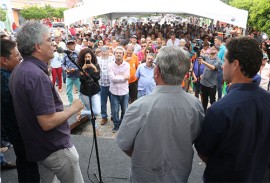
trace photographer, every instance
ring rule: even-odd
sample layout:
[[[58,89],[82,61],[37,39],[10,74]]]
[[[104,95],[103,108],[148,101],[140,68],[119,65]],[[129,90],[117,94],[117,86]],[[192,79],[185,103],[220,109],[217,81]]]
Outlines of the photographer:
[[[196,58],[194,62],[193,63],[193,67],[192,74],[193,80],[192,80],[194,88],[193,89],[195,93],[195,97],[199,98],[199,94],[201,97],[201,101],[203,96],[202,97],[201,89],[200,78],[203,73],[205,66],[204,64],[199,63],[198,59],[200,55],[197,52],[196,54]]]
[[[89,115],[88,116],[88,118],[91,119],[91,114],[89,97],[90,97],[94,114],[95,115],[99,115],[101,111],[101,106],[100,97],[99,93],[100,89],[98,81],[100,78],[100,68],[97,62],[97,58],[96,57],[90,48],[85,48],[80,52],[78,60],[78,65],[89,75],[92,80],[91,80],[81,72],[80,73],[80,80],[81,84],[80,87],[80,91],[81,99],[86,107],[87,110],[82,110],[80,115],[77,118],[77,120],[80,120],[81,116]]]
[[[205,66],[203,73],[200,77],[201,89],[201,93],[202,91],[203,98],[202,102],[205,113],[206,112],[208,103],[208,97],[210,97],[210,102],[211,106],[215,101],[216,89],[217,84],[218,68],[219,70],[221,66],[221,62],[220,60],[217,56],[219,49],[217,46],[212,46],[210,50],[210,56],[208,57],[199,57],[198,60],[199,64],[204,64]]]

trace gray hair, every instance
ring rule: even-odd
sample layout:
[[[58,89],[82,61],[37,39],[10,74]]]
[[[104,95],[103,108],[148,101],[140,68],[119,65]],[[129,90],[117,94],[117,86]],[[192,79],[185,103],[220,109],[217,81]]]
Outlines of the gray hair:
[[[36,44],[40,44],[43,42],[43,38],[44,34],[49,33],[49,28],[44,25],[38,22],[33,22],[27,21],[18,31],[16,35],[16,39],[18,47],[19,50],[22,55],[28,56],[32,55],[33,52],[35,52],[35,46]]]
[[[117,46],[114,50],[114,55],[116,50],[121,50],[123,52],[123,56],[125,53],[125,49],[121,46]]]
[[[190,66],[189,55],[186,51],[178,47],[174,46],[165,46],[160,49],[156,59],[156,65],[159,67],[161,75],[162,78],[165,83],[171,85],[180,85],[182,82],[186,73],[188,72]]]
[[[134,46],[132,45],[127,45],[127,46],[126,50],[131,49],[133,52],[134,50]]]

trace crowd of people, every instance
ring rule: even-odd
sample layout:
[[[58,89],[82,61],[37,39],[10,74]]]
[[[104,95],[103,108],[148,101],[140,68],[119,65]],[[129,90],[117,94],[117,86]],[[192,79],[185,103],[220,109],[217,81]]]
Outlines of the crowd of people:
[[[114,125],[111,133],[117,133],[116,140],[119,147],[131,158],[132,164],[130,178],[130,182],[187,182],[192,167],[193,151],[193,143],[202,160],[206,163],[204,182],[234,181],[241,182],[261,182],[266,174],[270,156],[269,141],[270,128],[269,124],[270,116],[266,109],[270,104],[269,83],[270,79],[269,50],[268,42],[261,39],[259,35],[242,37],[240,30],[227,25],[226,27],[200,26],[193,24],[161,24],[138,24],[117,23],[112,26],[90,27],[86,25],[77,30],[72,25],[66,38],[64,32],[58,32],[52,41],[52,34],[46,26],[36,22],[27,22],[17,30],[16,41],[4,40],[8,36],[1,36],[1,99],[1,107],[1,118],[2,128],[15,150],[19,182],[52,182],[58,180],[62,182],[83,182],[77,150],[70,140],[70,131],[67,119],[77,113],[77,121],[87,115],[89,119],[100,114],[102,118],[100,125],[105,125],[110,118]],[[64,85],[70,106],[64,109],[59,93],[63,92]],[[80,98],[74,100],[73,94],[78,90]],[[108,98],[112,114],[108,114],[107,105]],[[195,96],[187,92],[192,85]],[[0,163],[6,166],[7,160]],[[219,98],[216,102],[216,92]],[[227,92],[223,93],[224,86]]]

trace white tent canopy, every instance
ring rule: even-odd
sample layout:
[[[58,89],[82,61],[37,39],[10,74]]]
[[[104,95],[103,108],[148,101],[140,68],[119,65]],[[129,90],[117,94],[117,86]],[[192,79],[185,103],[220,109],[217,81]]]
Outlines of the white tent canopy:
[[[246,29],[248,14],[247,10],[243,10],[232,7],[224,3],[219,0],[158,0],[138,0],[131,2],[127,0],[103,0],[102,2],[98,3],[91,1],[82,6],[74,8],[64,11],[64,16],[65,24],[69,25],[78,21],[95,16],[103,15],[107,15],[111,19],[118,18],[124,16],[134,16],[138,15],[158,13],[179,14],[185,14],[194,15],[211,19],[217,20],[238,26]]]

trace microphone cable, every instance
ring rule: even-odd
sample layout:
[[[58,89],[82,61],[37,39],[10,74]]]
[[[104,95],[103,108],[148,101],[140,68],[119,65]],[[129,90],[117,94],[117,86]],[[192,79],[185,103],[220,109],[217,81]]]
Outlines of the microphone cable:
[[[87,175],[88,179],[91,183],[95,183],[94,180],[91,179],[89,171],[90,169],[91,160],[94,147],[94,139],[93,137],[91,149],[88,162],[87,171]],[[112,179],[119,180],[128,180],[128,177],[121,177],[109,176],[111,177],[106,177],[102,179],[105,180]],[[97,177],[96,173],[93,173],[93,174],[96,178],[98,181],[99,181]]]

